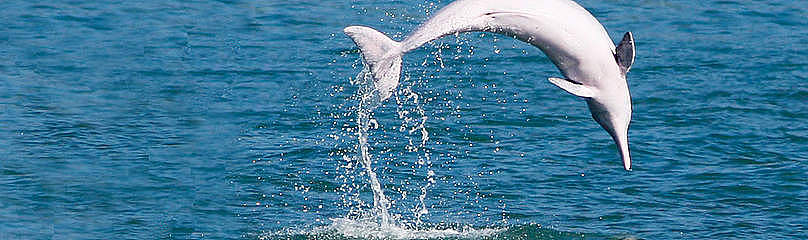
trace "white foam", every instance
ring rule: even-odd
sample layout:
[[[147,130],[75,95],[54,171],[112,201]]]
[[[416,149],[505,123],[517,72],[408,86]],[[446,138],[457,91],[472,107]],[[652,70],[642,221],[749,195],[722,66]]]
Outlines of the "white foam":
[[[469,226],[465,226],[458,229],[446,228],[448,229],[414,229],[393,224],[383,225],[377,223],[373,221],[367,221],[344,218],[334,218],[330,226],[315,229],[313,233],[317,232],[326,233],[328,232],[351,238],[376,239],[423,239],[446,238],[457,238],[474,239],[489,236],[505,230],[505,228],[483,228],[477,229]]]
[[[421,239],[443,239],[448,238],[471,239],[477,239],[491,236],[498,233],[505,231],[508,227],[488,228],[475,228],[468,226],[464,226],[457,228],[448,228],[440,229],[436,228],[416,229],[392,224],[382,225],[377,222],[373,219],[364,219],[332,218],[332,224],[326,226],[316,227],[310,230],[299,230],[287,229],[259,237],[259,239],[281,239],[285,238],[292,239],[301,236],[318,239],[323,238],[329,239],[334,237],[341,238],[376,239],[394,239],[398,240]]]

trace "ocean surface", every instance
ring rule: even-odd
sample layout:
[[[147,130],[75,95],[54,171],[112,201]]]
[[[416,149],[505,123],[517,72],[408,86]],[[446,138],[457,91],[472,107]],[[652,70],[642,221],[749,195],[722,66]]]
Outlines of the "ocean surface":
[[[634,104],[630,131],[633,171],[625,171],[611,138],[595,123],[583,101],[555,87],[545,79],[562,75],[544,54],[535,47],[502,35],[475,33],[452,35],[426,45],[404,56],[401,83],[392,98],[380,103],[366,101],[368,82],[358,48],[341,30],[348,25],[370,25],[400,41],[449,0],[343,1],[302,0],[298,1],[10,1],[0,1],[0,239],[808,239],[808,5],[803,1],[704,0],[578,1],[604,25],[615,42],[627,31],[634,32],[638,56],[627,78]]]

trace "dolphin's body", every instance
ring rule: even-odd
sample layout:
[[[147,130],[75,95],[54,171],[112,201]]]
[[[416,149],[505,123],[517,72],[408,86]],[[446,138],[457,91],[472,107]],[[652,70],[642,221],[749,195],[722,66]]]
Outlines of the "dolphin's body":
[[[632,110],[631,101],[626,79],[626,75],[634,60],[634,41],[631,33],[627,32],[619,45],[615,47],[603,26],[584,8],[570,0],[458,0],[446,6],[401,42],[396,42],[374,29],[361,26],[351,26],[344,29],[345,33],[352,38],[362,51],[365,62],[369,65],[376,87],[382,100],[389,98],[399,81],[402,55],[438,38],[456,33],[477,31],[498,33],[510,36],[540,48],[560,70],[565,78],[549,78],[550,82],[572,94],[585,99],[593,117],[612,137],[618,148],[626,170],[631,169],[627,134]]]

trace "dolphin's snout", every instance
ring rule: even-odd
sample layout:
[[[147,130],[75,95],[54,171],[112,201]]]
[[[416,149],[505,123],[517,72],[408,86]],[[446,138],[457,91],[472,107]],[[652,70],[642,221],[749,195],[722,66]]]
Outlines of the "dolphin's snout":
[[[613,139],[624,165],[625,170],[630,171],[631,169],[631,162],[628,138],[628,130],[631,117],[631,110],[630,103],[624,104],[617,102],[618,104],[609,105],[603,104],[594,99],[591,99],[587,101],[593,118]]]
[[[630,153],[628,148],[628,144],[627,139],[624,143],[620,144],[618,144],[619,150],[622,160],[623,161],[625,170],[629,171],[633,170],[631,168],[631,162]]]
[[[614,131],[613,137],[619,152],[624,165],[625,170],[631,171],[631,160],[629,147],[628,136],[627,138],[628,130],[627,126],[618,131]]]

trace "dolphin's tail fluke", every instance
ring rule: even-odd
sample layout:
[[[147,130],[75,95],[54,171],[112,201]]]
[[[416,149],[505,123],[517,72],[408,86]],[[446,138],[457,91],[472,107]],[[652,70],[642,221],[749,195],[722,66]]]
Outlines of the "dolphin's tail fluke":
[[[393,40],[376,30],[368,27],[360,26],[351,26],[344,29],[344,33],[352,38],[361,51],[365,62],[370,68],[376,89],[379,93],[381,101],[391,97],[393,90],[398,86],[402,61],[401,56],[400,43]]]

